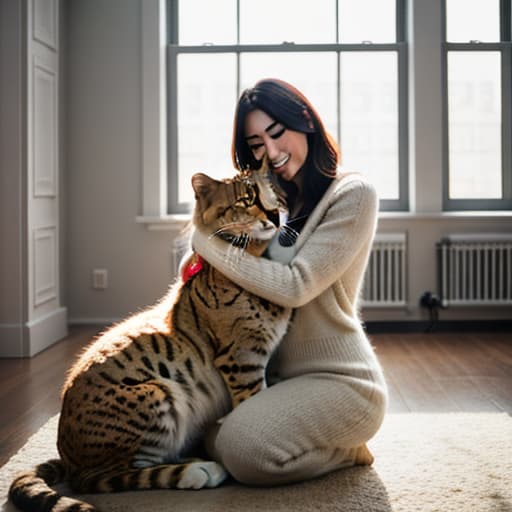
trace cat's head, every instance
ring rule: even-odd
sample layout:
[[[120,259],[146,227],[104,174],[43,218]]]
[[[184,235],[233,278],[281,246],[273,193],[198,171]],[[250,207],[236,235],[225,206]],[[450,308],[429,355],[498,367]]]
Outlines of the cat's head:
[[[267,171],[263,165],[259,170],[242,172],[233,178],[221,180],[216,180],[203,173],[197,173],[192,178],[192,184],[195,194],[196,202],[193,221],[197,227],[201,227],[214,236],[219,236],[233,245],[244,249],[256,256],[262,255],[279,227],[270,218],[278,219],[276,212],[283,204],[267,176]]]

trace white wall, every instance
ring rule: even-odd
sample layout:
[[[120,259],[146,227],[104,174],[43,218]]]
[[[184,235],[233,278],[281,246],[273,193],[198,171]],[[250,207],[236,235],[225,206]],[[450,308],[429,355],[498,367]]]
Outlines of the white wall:
[[[20,34],[22,30],[22,7],[20,3],[1,1],[0,6],[0,79],[0,239],[1,243],[0,260],[0,336],[2,343],[9,346],[6,350],[21,350],[23,343],[23,332],[25,289],[23,278],[23,264],[25,240],[23,218],[24,188],[23,157],[23,141],[21,136],[23,128],[23,48]],[[8,82],[3,78],[9,76]]]
[[[108,321],[119,318],[158,298],[172,279],[171,250],[173,231],[148,231],[144,225],[135,223],[135,217],[142,214],[142,174],[141,49],[140,0],[68,0],[65,4],[65,136],[66,152],[64,168],[66,185],[66,299],[70,321]],[[414,190],[413,204],[424,204],[423,212],[413,215],[382,216],[378,229],[383,232],[407,232],[410,252],[409,271],[409,308],[397,311],[375,310],[363,312],[366,320],[417,320],[426,318],[426,313],[419,310],[418,301],[422,291],[436,289],[435,258],[435,244],[443,234],[454,232],[512,231],[511,216],[469,218],[465,216],[431,214],[431,206],[440,200],[437,190],[427,188],[439,186],[440,169],[428,169],[432,164],[441,161],[440,154],[428,155],[429,147],[439,147],[439,132],[429,134],[418,129],[417,139],[412,138],[415,145],[425,141],[418,154],[427,156],[428,161],[412,161],[412,172],[434,172],[434,179],[420,175],[419,184]],[[510,309],[444,310],[440,318],[453,319],[510,318]],[[109,272],[109,288],[102,291],[93,290],[91,284],[92,268],[106,268]],[[436,201],[428,201],[429,195],[436,195]],[[419,0],[424,6],[431,0]],[[424,112],[430,112],[429,107],[424,105]]]
[[[141,119],[141,93],[140,2],[136,0],[73,0],[66,3],[65,23],[67,36],[66,83],[66,140],[67,224],[67,301],[71,321],[101,321],[121,317],[153,301],[164,293],[171,280],[171,238],[169,232],[151,232],[134,220],[141,212]],[[92,289],[91,274],[93,268],[106,268],[109,274],[109,288],[101,291]]]

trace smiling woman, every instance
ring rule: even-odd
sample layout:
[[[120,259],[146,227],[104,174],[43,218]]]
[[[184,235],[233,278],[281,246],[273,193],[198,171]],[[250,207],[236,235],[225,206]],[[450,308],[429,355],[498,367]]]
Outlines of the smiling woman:
[[[247,114],[245,128],[247,135],[246,140],[256,159],[261,160],[264,154],[268,155],[270,165],[275,174],[286,181],[292,181],[304,163],[307,155],[308,149],[307,137],[304,133],[288,129],[281,123],[274,120],[261,110],[255,110]],[[300,188],[300,183],[297,179],[296,184]]]
[[[255,485],[273,485],[309,479],[342,467],[372,463],[373,457],[366,445],[382,423],[387,398],[386,385],[378,362],[358,319],[357,301],[376,226],[377,198],[374,188],[357,174],[338,171],[339,154],[336,145],[325,129],[321,119],[307,98],[289,83],[276,79],[263,79],[242,93],[236,108],[232,148],[233,163],[239,168],[258,169],[262,160],[269,162],[270,179],[277,180],[285,192],[290,217],[286,221],[286,233],[294,232],[297,236],[287,237],[284,245],[279,235],[274,237],[265,258],[259,258],[243,253],[233,258],[224,241],[212,239],[198,226],[192,238],[192,246],[203,258],[242,288],[251,291],[263,300],[295,309],[294,319],[281,343],[277,365],[279,376],[278,382],[245,402],[236,410],[225,417],[221,426],[214,426],[207,437],[210,453],[239,481]]]
[[[260,80],[254,87],[246,89],[240,97],[235,114],[235,126],[233,134],[232,151],[233,164],[239,168],[257,168],[263,156],[267,155],[272,173],[287,194],[287,200],[290,217],[288,224],[299,233],[309,214],[334,178],[339,158],[339,153],[335,142],[325,128],[322,120],[313,106],[303,93],[289,83],[275,79]],[[304,168],[310,169],[312,172],[298,172]],[[309,193],[304,194],[305,187]]]

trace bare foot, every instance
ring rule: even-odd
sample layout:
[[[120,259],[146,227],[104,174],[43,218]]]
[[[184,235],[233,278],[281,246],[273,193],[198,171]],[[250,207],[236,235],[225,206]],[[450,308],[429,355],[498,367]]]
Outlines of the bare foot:
[[[357,448],[357,450],[354,465],[371,465],[374,461],[374,457],[365,443]]]

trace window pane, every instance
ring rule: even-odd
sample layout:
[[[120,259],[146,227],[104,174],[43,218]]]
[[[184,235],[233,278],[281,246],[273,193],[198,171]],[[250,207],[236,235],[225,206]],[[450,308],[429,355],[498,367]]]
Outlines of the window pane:
[[[448,52],[448,105],[449,127],[449,198],[454,199],[485,198],[502,198],[501,125],[501,56],[499,52]]]
[[[468,42],[472,40],[476,40],[484,42],[493,42],[500,41],[500,0],[446,0],[446,21],[447,41],[452,42]]]
[[[210,176],[219,178],[234,175],[230,154],[233,113],[236,100],[236,54],[219,54],[199,55],[180,54],[178,60],[178,203],[193,201],[193,194],[190,183],[191,177],[195,172],[204,172]]]
[[[337,118],[336,53],[295,53],[287,52],[285,53],[246,53],[241,55],[241,81],[242,89],[253,86],[259,79],[270,77],[283,79],[298,88],[311,102],[322,119],[326,128],[336,140],[337,128]]]
[[[344,170],[360,170],[377,188],[381,199],[399,199],[398,104],[397,54],[393,52],[354,52],[341,54],[341,146]]]
[[[370,41],[374,43],[387,43],[396,42],[396,0],[339,0],[339,19],[340,41],[343,43],[360,43],[364,41]]]
[[[336,43],[336,5],[335,0],[319,0],[304,2],[297,2],[297,0],[261,0],[253,1],[245,0],[240,2],[240,43],[245,44],[280,44],[284,41],[299,43]]]
[[[179,45],[201,45],[205,43],[220,44],[237,44],[236,0],[179,0]]]

